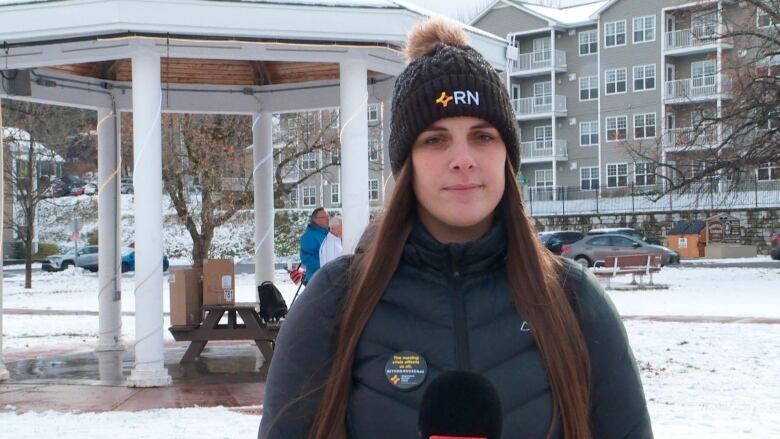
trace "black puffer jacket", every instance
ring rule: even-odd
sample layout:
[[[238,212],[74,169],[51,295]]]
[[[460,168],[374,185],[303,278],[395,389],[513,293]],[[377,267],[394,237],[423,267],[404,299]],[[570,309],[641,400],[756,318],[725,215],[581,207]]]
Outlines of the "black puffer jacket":
[[[357,346],[347,424],[351,439],[417,439],[417,409],[427,384],[440,373],[449,370],[469,370],[482,374],[493,382],[499,393],[503,408],[503,438],[543,438],[551,421],[552,394],[543,364],[529,328],[516,310],[508,292],[505,263],[506,233],[502,222],[498,221],[487,235],[472,243],[444,245],[435,240],[420,223],[415,226],[405,248],[401,263],[367,325]],[[267,383],[259,437],[263,439],[306,439],[322,391],[312,391],[323,384],[328,375],[335,344],[335,329],[345,290],[345,273],[351,258],[342,256],[319,271],[291,310],[280,332]],[[594,438],[646,438],[652,435],[646,404],[636,365],[622,324],[612,304],[594,278],[570,262],[567,266],[568,285],[572,287],[591,359],[592,375],[592,423]],[[428,373],[422,385],[410,391],[400,391],[390,383],[384,372],[389,357],[401,351],[411,351],[421,354],[428,364]]]

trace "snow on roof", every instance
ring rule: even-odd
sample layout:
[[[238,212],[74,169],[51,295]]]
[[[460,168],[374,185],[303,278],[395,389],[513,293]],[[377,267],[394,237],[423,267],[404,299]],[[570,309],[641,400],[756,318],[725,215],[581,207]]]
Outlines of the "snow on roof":
[[[9,151],[14,155],[16,159],[26,161],[26,155],[29,151],[30,143],[30,134],[25,130],[13,127],[3,127],[3,133],[4,141],[9,147]],[[38,155],[60,163],[65,162],[62,157],[41,143],[35,142],[34,152]]]
[[[541,15],[551,20],[564,25],[573,25],[591,21],[591,16],[601,8],[608,3],[608,0],[603,0],[591,3],[564,8],[556,8],[544,6],[522,2],[521,5],[534,13]]]

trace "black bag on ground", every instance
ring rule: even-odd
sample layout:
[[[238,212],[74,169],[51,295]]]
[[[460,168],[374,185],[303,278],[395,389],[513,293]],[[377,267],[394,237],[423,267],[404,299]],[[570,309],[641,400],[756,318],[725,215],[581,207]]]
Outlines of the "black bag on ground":
[[[266,321],[278,320],[285,317],[288,311],[288,308],[284,299],[281,293],[271,281],[266,281],[257,287],[260,307],[259,314],[262,319]]]

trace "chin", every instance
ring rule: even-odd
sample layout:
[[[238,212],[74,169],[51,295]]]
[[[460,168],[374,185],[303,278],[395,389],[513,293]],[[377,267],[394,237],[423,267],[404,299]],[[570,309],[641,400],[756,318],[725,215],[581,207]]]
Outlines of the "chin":
[[[453,227],[461,227],[465,228],[475,226],[479,224],[489,217],[492,217],[495,209],[482,208],[482,209],[473,208],[469,209],[468,208],[462,209],[453,209],[443,213],[440,217],[441,221]]]

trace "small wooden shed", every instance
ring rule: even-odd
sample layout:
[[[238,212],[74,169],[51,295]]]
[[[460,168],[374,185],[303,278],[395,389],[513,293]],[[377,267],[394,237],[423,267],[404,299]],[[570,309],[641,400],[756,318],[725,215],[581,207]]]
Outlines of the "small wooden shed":
[[[695,220],[691,221],[682,221],[673,227],[667,234],[667,241],[668,247],[678,252],[682,258],[698,258],[704,256],[704,249],[706,245],[706,221],[702,220]]]

